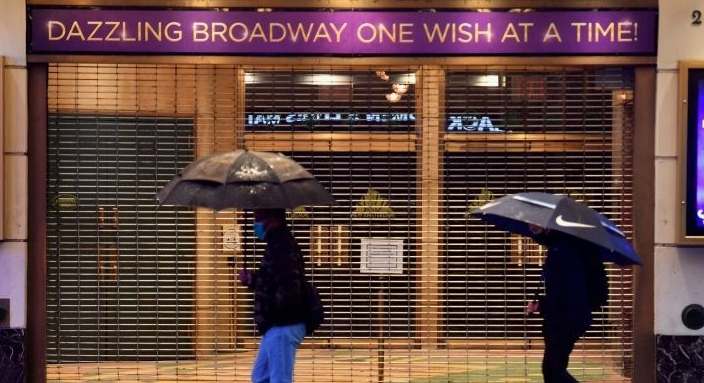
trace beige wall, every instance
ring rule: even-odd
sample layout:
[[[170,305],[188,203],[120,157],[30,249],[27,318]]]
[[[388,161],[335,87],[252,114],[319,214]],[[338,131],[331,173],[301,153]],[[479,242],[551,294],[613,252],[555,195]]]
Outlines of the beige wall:
[[[23,0],[2,0],[0,4],[0,56],[4,56],[2,63],[2,76],[3,100],[0,126],[4,127],[4,134],[2,138],[3,186],[3,228],[4,240],[0,245],[0,298],[10,298],[10,327],[26,327],[27,285],[27,138],[27,80],[25,38],[25,4]]]
[[[704,4],[697,0],[679,0],[677,1],[661,1],[659,8],[659,52],[658,57],[655,156],[655,217],[654,221],[655,235],[655,292],[655,333],[670,335],[704,335],[704,329],[690,330],[682,324],[681,315],[683,308],[692,303],[704,304],[704,246],[682,247],[676,245],[676,214],[680,200],[677,194],[677,159],[685,153],[678,152],[677,129],[678,91],[678,60],[704,60],[704,48],[701,44],[704,34],[704,26],[692,24],[691,14],[695,9],[704,12]]]

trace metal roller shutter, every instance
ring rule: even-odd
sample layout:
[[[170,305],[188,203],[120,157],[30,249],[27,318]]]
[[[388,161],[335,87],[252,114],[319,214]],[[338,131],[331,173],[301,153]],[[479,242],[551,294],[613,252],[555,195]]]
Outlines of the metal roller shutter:
[[[632,71],[624,67],[393,67],[244,67],[225,65],[52,64],[49,73],[49,179],[47,329],[49,380],[61,381],[111,375],[116,381],[247,381],[258,338],[251,319],[251,293],[234,282],[237,269],[254,266],[263,248],[250,233],[251,211],[213,211],[156,205],[155,194],[178,170],[200,155],[242,148],[282,152],[300,162],[334,194],[339,205],[298,208],[289,212],[291,228],[308,255],[308,272],[319,287],[328,308],[328,321],[300,349],[296,370],[297,380],[321,382],[502,381],[513,379],[541,381],[539,320],[523,316],[524,305],[537,285],[542,253],[537,245],[486,226],[466,213],[491,198],[524,190],[543,190],[572,196],[603,212],[632,234]],[[585,381],[628,381],[632,349],[630,311],[633,303],[631,270],[610,267],[611,299],[574,355],[572,372]]]

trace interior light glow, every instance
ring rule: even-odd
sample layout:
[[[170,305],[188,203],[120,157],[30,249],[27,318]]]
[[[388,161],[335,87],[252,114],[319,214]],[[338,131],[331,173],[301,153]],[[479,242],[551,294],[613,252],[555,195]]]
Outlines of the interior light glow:
[[[397,74],[392,76],[393,82],[397,84],[415,84],[416,82],[416,78],[415,73],[400,73],[402,74]]]
[[[394,103],[400,101],[402,97],[401,94],[400,94],[393,92],[385,95],[385,97],[389,102]]]
[[[477,87],[504,87],[506,82],[504,76],[494,75],[477,75],[473,76],[467,76],[467,85]]]
[[[398,94],[404,94],[408,91],[409,85],[407,84],[394,83],[392,86],[393,91]]]
[[[377,70],[375,73],[379,78],[385,81],[388,81],[390,77],[389,76],[385,71],[381,70]]]
[[[353,81],[352,77],[348,75],[324,74],[307,74],[298,76],[297,83],[307,85],[327,86],[346,85],[352,85]]]
[[[256,84],[262,82],[259,75],[255,73],[247,72],[246,71],[244,78],[245,84]]]

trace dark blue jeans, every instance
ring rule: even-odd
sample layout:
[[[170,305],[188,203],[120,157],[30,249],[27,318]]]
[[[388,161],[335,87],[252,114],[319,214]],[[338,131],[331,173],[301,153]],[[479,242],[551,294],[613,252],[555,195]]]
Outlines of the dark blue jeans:
[[[542,365],[542,372],[544,379],[544,383],[579,383],[568,371],[569,357],[577,341],[586,331],[589,325],[569,325],[549,326],[544,324],[542,329],[545,347]]]

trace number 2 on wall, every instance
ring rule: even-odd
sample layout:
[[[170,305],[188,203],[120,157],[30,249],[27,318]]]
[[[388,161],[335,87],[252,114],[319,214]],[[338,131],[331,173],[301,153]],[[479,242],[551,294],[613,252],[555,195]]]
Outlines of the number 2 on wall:
[[[692,25],[701,25],[702,21],[701,19],[702,13],[700,10],[696,10],[692,11]]]

